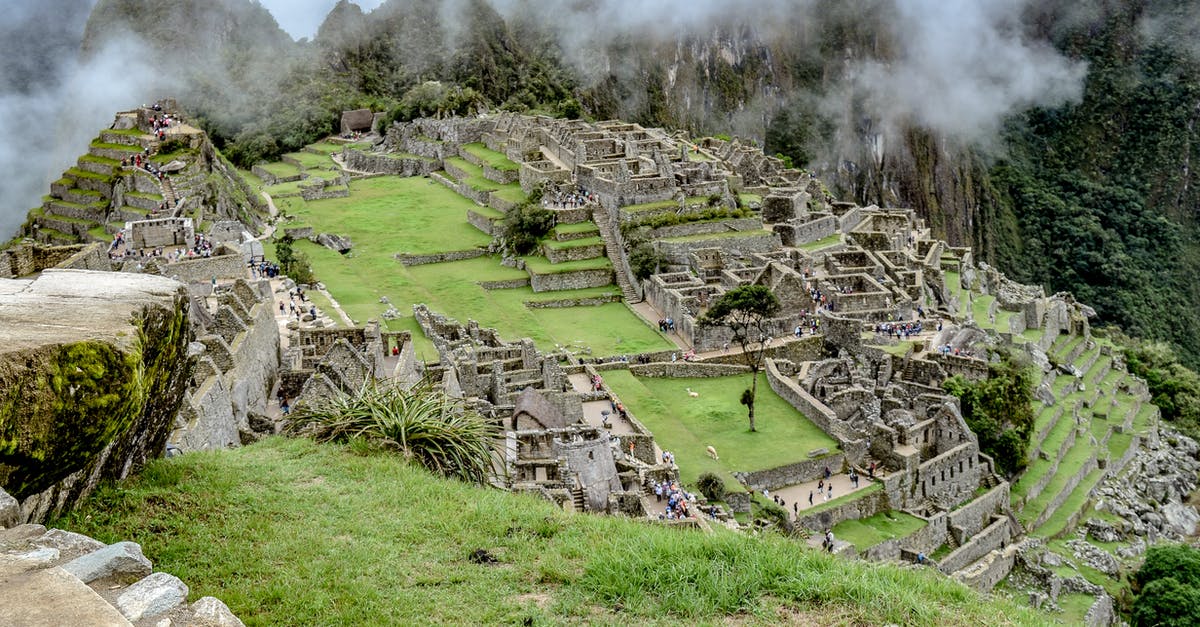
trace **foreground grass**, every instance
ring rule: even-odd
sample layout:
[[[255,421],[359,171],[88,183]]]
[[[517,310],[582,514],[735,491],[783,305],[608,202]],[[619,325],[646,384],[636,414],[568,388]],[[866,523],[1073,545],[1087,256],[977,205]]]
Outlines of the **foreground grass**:
[[[237,450],[196,453],[151,463],[141,477],[120,488],[103,488],[76,513],[54,524],[111,542],[127,538],[141,543],[157,569],[176,574],[190,585],[192,600],[211,594],[223,599],[248,625],[539,624],[586,623],[676,624],[680,622],[777,624],[788,620],[810,624],[1041,624],[1049,617],[1005,600],[988,600],[929,570],[903,569],[835,558],[781,537],[673,530],[618,518],[569,515],[542,501],[437,478],[386,455],[358,457],[343,447],[274,438]],[[494,565],[475,564],[468,555],[483,548],[499,561]]]
[[[737,489],[739,485],[732,475],[733,471],[759,471],[805,460],[809,451],[819,448],[837,449],[837,443],[770,388],[764,375],[760,375],[756,405],[756,432],[749,432],[745,408],[739,402],[742,391],[750,386],[750,375],[709,378],[665,378],[635,377],[627,371],[603,372],[604,381],[621,399],[634,415],[654,433],[656,441],[661,447],[674,453],[683,482],[693,485],[702,472],[713,472],[724,478],[729,489]],[[707,455],[706,446],[716,447],[720,460],[714,460]],[[689,397],[687,387],[699,393],[699,397]]]

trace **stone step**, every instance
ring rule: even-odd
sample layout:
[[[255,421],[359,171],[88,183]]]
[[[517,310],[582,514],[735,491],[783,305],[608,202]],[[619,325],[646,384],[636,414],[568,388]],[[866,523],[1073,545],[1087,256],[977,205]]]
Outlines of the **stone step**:
[[[101,131],[99,140],[104,143],[111,144],[119,144],[138,148],[140,150],[146,146],[150,145],[153,140],[149,134],[141,133],[134,133],[130,131],[111,130]]]
[[[97,202],[82,204],[64,200],[53,199],[45,204],[45,217],[58,217],[70,221],[85,221],[100,222],[104,221],[108,213],[108,203]]]
[[[88,190],[77,188],[72,188],[67,190],[60,196],[60,200],[79,205],[90,205],[94,203],[102,202],[104,198],[100,192],[93,190]]]
[[[111,176],[120,169],[120,162],[117,160],[90,155],[82,155],[77,162],[77,167],[81,170],[105,176]]]

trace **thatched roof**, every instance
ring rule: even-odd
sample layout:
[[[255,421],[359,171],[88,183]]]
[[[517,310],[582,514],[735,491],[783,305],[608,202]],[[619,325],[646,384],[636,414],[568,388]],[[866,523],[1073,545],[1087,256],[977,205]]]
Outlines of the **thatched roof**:
[[[570,424],[565,415],[540,392],[532,387],[526,387],[518,398],[515,404],[513,418],[514,423],[523,415],[530,418],[546,429],[563,428]]]

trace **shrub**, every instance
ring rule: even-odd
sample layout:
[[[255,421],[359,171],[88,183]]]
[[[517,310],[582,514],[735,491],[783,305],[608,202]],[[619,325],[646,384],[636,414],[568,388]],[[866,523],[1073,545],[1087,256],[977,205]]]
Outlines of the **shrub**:
[[[655,273],[661,265],[666,259],[649,244],[642,243],[635,246],[629,255],[629,261],[630,267],[635,277],[640,280],[645,280]]]
[[[298,284],[312,284],[316,280],[307,257],[304,253],[293,249],[294,238],[287,234],[275,241],[275,253],[282,273],[291,278]]]
[[[541,207],[531,200],[512,210],[505,216],[503,234],[506,249],[513,253],[522,255],[532,253],[537,247],[539,241],[555,226],[556,216],[552,211]]]
[[[1032,405],[1034,384],[1030,366],[1020,362],[1008,354],[1003,354],[1000,363],[989,365],[989,377],[983,381],[971,382],[957,375],[945,381],[942,388],[960,399],[964,419],[978,438],[981,451],[993,457],[1000,468],[1011,475],[1027,465],[1027,450],[1035,419]]]
[[[367,450],[366,441],[393,451],[437,474],[481,484],[486,482],[493,473],[492,444],[498,432],[496,427],[475,411],[468,409],[460,399],[454,399],[424,383],[408,390],[396,386],[371,383],[355,394],[342,393],[315,403],[298,406],[288,430],[293,433],[307,435],[319,441],[353,442],[356,452]]]
[[[724,481],[716,474],[709,472],[705,472],[700,475],[697,480],[697,489],[710,501],[723,501],[726,491]]]

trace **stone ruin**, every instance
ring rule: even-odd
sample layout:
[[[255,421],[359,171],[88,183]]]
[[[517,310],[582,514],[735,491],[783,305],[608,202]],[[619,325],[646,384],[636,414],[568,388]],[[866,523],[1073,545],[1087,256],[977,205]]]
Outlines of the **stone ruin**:
[[[581,390],[571,379],[596,373],[577,363],[562,365],[565,354],[540,352],[529,339],[512,342],[502,341],[493,329],[482,328],[472,321],[464,326],[429,311],[424,305],[415,305],[414,314],[423,331],[439,351],[440,362],[427,373],[453,396],[463,398],[484,416],[494,420],[504,433],[503,458],[505,471],[500,479],[508,490],[536,493],[571,510],[645,515],[643,501],[652,483],[675,477],[674,469],[657,458],[652,435],[633,418],[620,419],[613,414],[607,427],[600,419],[596,406],[612,407],[611,399],[606,391]]]

